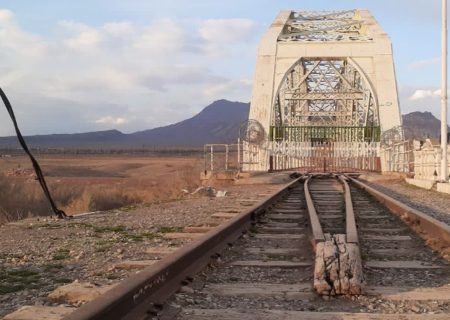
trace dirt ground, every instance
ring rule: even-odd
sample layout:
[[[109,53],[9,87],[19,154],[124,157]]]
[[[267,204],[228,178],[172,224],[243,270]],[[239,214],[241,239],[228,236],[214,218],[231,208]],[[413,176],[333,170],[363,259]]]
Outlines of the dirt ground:
[[[57,155],[37,157],[48,182],[51,191],[58,205],[69,214],[73,214],[101,210],[109,210],[142,203],[151,203],[157,201],[164,201],[183,198],[183,189],[191,191],[200,185],[199,176],[200,172],[203,168],[203,161],[198,154],[191,157],[166,157],[102,156],[83,155],[77,156]],[[24,156],[6,158],[0,158],[0,223],[7,221],[12,221],[31,216],[45,216],[51,214],[48,203],[45,199],[38,183],[35,179],[30,161]]]

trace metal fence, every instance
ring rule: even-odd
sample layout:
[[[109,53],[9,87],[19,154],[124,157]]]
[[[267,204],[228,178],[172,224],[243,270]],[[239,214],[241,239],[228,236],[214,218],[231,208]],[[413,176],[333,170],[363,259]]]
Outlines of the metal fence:
[[[241,156],[240,151],[239,144],[208,144],[204,146],[204,170],[207,171],[217,172],[220,171],[240,171],[240,160]]]

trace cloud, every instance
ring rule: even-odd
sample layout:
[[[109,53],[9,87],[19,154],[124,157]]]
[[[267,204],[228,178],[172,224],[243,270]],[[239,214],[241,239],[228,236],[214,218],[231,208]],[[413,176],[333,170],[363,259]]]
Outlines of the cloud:
[[[436,90],[428,90],[418,89],[414,91],[414,92],[409,98],[409,100],[414,101],[421,100],[429,98],[435,98],[440,96],[441,92],[441,90],[440,89]]]
[[[405,86],[399,86],[399,93],[400,105],[402,114],[406,114],[411,112],[418,111],[424,112],[426,111],[430,112],[439,119],[441,114],[440,91],[435,87],[427,87]],[[449,121],[450,119],[450,113],[449,115]]]
[[[173,21],[169,19],[164,19],[146,28],[144,28],[134,40],[132,44],[133,48],[140,49],[152,53],[156,53],[167,54],[167,52],[175,52],[178,50],[183,50],[187,35],[186,36],[183,28]]]
[[[127,123],[128,121],[126,118],[120,117],[105,116],[94,121],[96,124],[100,124],[119,125],[123,125]]]
[[[12,11],[5,9],[0,9],[0,23],[8,23],[12,21],[14,17],[14,15]]]
[[[88,30],[80,32],[76,37],[75,37],[65,40],[65,44],[69,47],[76,50],[92,49],[97,47],[97,45],[101,42],[102,38],[100,34],[101,33],[96,30]]]
[[[236,43],[248,40],[254,36],[255,30],[257,26],[255,22],[251,20],[247,19],[208,19],[201,24],[199,31],[202,38],[209,42],[214,43]]]
[[[0,82],[13,103],[24,131],[28,134],[67,132],[76,132],[118,126],[126,133],[177,122],[191,116],[212,101],[223,98],[248,101],[251,93],[250,87],[244,80],[252,74],[229,74],[228,70],[239,70],[242,65],[240,61],[228,60],[224,69],[224,56],[233,54],[243,56],[249,52],[254,52],[256,43],[248,40],[255,38],[253,32],[256,24],[250,20],[240,19],[207,20],[201,21],[165,19],[154,20],[144,24],[133,23],[129,21],[109,21],[96,26],[69,20],[61,21],[54,25],[54,33],[48,36],[26,31],[18,24],[13,12],[0,9]],[[0,115],[0,136],[14,133],[6,119]]]
[[[251,90],[251,81],[247,79],[238,79],[236,80],[222,81],[218,83],[214,84],[210,84],[206,86],[203,91],[203,95],[207,97],[215,97],[227,95],[231,95],[242,90],[249,91]]]
[[[409,65],[409,68],[415,70],[426,68],[432,66],[439,65],[441,61],[441,59],[439,58],[431,58],[433,59],[429,59],[419,60],[415,61]]]

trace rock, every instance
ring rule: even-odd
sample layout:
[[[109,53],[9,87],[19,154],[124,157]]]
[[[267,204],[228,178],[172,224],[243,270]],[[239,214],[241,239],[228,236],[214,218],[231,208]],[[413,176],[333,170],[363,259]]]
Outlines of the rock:
[[[65,316],[73,312],[75,308],[69,307],[65,307],[57,306],[59,307],[36,306],[25,306],[20,308],[16,311],[4,317],[3,320],[62,320],[64,316]]]
[[[415,305],[414,304],[411,308],[411,312],[412,311],[416,313],[419,313],[421,311],[419,307]]]
[[[180,293],[185,293],[192,294],[194,293],[194,289],[193,289],[190,287],[186,286],[182,286],[180,289]]]
[[[48,298],[56,302],[63,303],[67,303],[73,305],[79,305],[93,300],[113,287],[114,286],[105,286],[101,287],[90,283],[73,282],[73,283],[60,287],[56,289],[48,295]]]

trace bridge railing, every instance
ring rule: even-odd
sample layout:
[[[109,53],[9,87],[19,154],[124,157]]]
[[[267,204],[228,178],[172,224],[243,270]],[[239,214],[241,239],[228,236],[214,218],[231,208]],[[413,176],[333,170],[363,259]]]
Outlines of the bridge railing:
[[[424,143],[420,143],[416,142],[414,152],[413,150],[414,160],[414,177],[418,179],[432,180],[436,180],[440,179],[442,154],[441,149],[439,144],[433,144],[431,140],[427,139]],[[449,162],[447,163],[450,171],[450,145],[447,149]]]
[[[381,161],[382,171],[387,172],[409,173],[414,172],[414,157],[413,150],[412,141],[404,140],[382,146],[380,149],[380,157]]]

